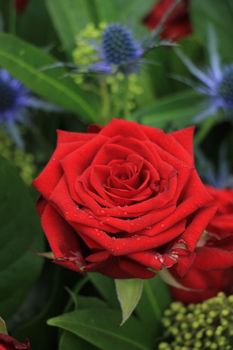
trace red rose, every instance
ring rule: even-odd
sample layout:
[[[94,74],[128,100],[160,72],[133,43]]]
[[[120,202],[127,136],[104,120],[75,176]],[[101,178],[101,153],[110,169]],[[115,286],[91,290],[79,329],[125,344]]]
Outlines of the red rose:
[[[177,41],[188,35],[192,33],[192,30],[188,10],[189,0],[183,0],[175,9],[173,13],[169,17],[166,22],[163,30],[160,34],[161,38],[170,40]],[[162,18],[170,8],[176,0],[159,0],[149,13],[143,20],[143,22],[149,29],[154,30],[159,25]]]
[[[188,273],[181,279],[175,270],[173,273],[180,283],[187,287],[195,289],[195,291],[188,292],[180,289],[173,289],[172,292],[175,299],[188,303],[198,302],[207,299],[216,295],[219,291],[223,291],[228,294],[233,293],[233,208],[233,190],[221,190],[212,188],[208,186],[208,190],[215,199],[218,205],[218,211],[207,227],[208,235],[205,244],[197,248],[196,256]]]
[[[150,278],[155,274],[147,268],[158,270],[164,267],[170,267],[178,262],[180,255],[188,254],[195,249],[198,239],[215,211],[212,205],[212,199],[199,179],[193,164],[193,127],[168,134],[161,130],[114,118],[106,127],[101,129],[95,128],[88,134],[58,131],[57,147],[47,166],[34,182],[34,186],[42,194],[38,204],[38,211],[41,217],[41,223],[55,257],[56,262],[77,271],[97,271],[115,278]]]
[[[19,11],[19,13],[24,11],[26,8],[29,2],[29,0],[14,0],[15,7],[17,11],[18,13]]]
[[[0,334],[0,350],[29,350],[31,349],[29,341],[27,340],[25,344],[19,342],[10,336],[5,334]]]

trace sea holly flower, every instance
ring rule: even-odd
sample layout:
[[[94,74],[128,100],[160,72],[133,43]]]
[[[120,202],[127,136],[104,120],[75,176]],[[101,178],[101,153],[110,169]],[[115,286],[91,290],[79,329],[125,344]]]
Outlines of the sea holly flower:
[[[233,333],[232,329],[233,311],[233,296],[231,295],[227,297],[224,293],[220,293],[215,297],[195,305],[191,304],[187,306],[179,302],[173,302],[165,312],[162,319],[163,329],[162,335],[163,341],[158,344],[158,350],[168,350],[195,349],[208,350],[206,349],[218,350],[222,349],[227,350],[232,350],[232,345]]]
[[[97,29],[93,25],[89,25],[83,32],[81,36],[79,35],[77,39],[77,47],[75,50],[73,55],[75,60],[77,72],[87,72],[109,74],[115,73],[118,71],[129,73],[136,70],[135,64],[137,64],[141,60],[143,53],[142,44],[134,38],[132,31],[124,25],[117,23],[106,24],[102,23]]]
[[[59,110],[57,107],[33,97],[27,88],[18,80],[13,77],[4,69],[0,69],[0,126],[5,127],[10,134],[12,138],[19,147],[22,148],[23,144],[20,134],[17,128],[17,122],[25,122],[27,109],[28,108],[42,109],[50,111]]]
[[[189,13],[189,6],[190,0],[182,0],[177,6],[173,13],[171,15],[166,22],[163,29],[160,34],[160,38],[174,41],[178,41],[183,38],[191,34],[192,32],[191,23]],[[144,16],[143,22],[145,26],[152,30],[154,30],[159,26],[161,19],[166,13],[175,1],[176,0],[159,0],[145,17]]]
[[[97,57],[96,63],[89,67],[91,72],[98,72],[108,74],[112,74],[120,71],[127,75],[133,72],[138,72],[140,65],[147,62],[144,58],[148,51],[160,45],[171,45],[170,41],[160,41],[157,31],[147,37],[146,40],[136,40],[132,31],[124,25],[119,23],[111,23],[107,25],[102,34],[100,44],[96,43]]]
[[[193,76],[200,82],[196,83],[184,78],[185,79],[180,78],[180,80],[194,88],[199,93],[207,97],[204,103],[202,112],[198,115],[194,117],[194,121],[198,122],[212,116],[221,108],[226,116],[233,111],[233,64],[225,65],[221,64],[219,55],[217,51],[217,46],[215,34],[212,28],[209,28],[208,35],[209,66],[204,71],[195,66],[188,57],[184,55],[181,51],[177,50],[177,54],[189,70]]]
[[[137,65],[141,58],[143,53],[143,49],[140,43],[136,41],[131,31],[127,28],[120,24],[111,24],[107,26],[103,33],[101,47],[101,53],[103,66],[106,71],[111,71],[112,67],[120,67],[126,74],[136,69],[135,65]]]
[[[163,45],[174,45],[169,41],[161,41],[159,35],[162,30],[164,25],[169,17],[173,12],[181,0],[175,0],[168,9],[167,13],[163,15],[157,28],[149,35],[143,41],[135,39],[133,32],[126,26],[120,23],[111,23],[106,26],[102,24],[97,28],[92,28],[93,40],[89,40],[87,48],[87,62],[86,66],[82,64],[83,59],[83,55],[79,56],[78,47],[74,51],[75,64],[69,63],[58,62],[55,64],[41,68],[44,69],[57,68],[66,66],[66,67],[71,69],[72,73],[91,73],[114,74],[118,72],[122,72],[126,75],[133,72],[138,72],[140,65],[145,62],[144,57],[150,49]],[[103,30],[100,37],[99,34],[101,29]]]
[[[195,303],[207,299],[216,295],[219,291],[223,291],[230,295],[233,291],[232,287],[233,283],[233,190],[229,189],[218,189],[208,186],[206,188],[215,200],[218,207],[216,214],[210,221],[197,246],[196,252],[187,259],[182,262],[189,267],[186,272],[182,277],[179,271],[174,267],[173,274],[182,285],[191,289],[189,291],[173,288],[172,293],[176,299],[186,303]]]
[[[91,128],[87,134],[62,131],[58,131],[58,141],[56,150],[42,173],[34,180],[33,185],[41,195],[37,206],[43,228],[52,250],[55,262],[78,272],[96,271],[118,279],[138,278],[146,279],[154,276],[154,272],[178,264],[181,257],[191,254],[195,249],[200,236],[215,212],[212,198],[200,180],[193,164],[193,127],[167,134],[162,130],[119,119],[113,119],[107,126]]]

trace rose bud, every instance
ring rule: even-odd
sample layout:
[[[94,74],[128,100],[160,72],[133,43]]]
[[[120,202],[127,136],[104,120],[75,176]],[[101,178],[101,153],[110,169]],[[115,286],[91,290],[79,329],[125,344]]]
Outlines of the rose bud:
[[[191,23],[190,21],[188,8],[189,6],[189,0],[182,0],[180,4],[178,4],[176,8],[168,18],[164,26],[163,30],[160,34],[161,38],[168,40],[177,41],[187,36],[192,33]],[[159,25],[163,17],[171,7],[174,4],[175,0],[159,0],[156,4],[143,20],[144,25],[153,31]]]
[[[14,0],[14,5],[15,7],[17,12],[20,13],[24,12],[29,2],[29,0]]]
[[[188,303],[198,302],[209,298],[215,296],[218,292],[223,291],[227,294],[231,294],[233,291],[232,284],[233,286],[233,190],[229,189],[216,189],[207,185],[208,192],[215,198],[215,200],[218,206],[218,210],[213,218],[207,227],[207,231],[201,240],[190,268],[186,274],[181,279],[179,272],[175,269],[173,270],[173,274],[182,285],[186,287],[191,288],[190,292],[184,290],[173,288],[172,293],[175,299]]]
[[[37,205],[38,212],[41,218],[41,223],[53,253],[55,262],[79,272],[96,271],[114,278],[152,278],[155,272],[179,263],[179,257],[191,254],[195,249],[200,236],[215,212],[212,198],[198,176],[193,163],[193,127],[166,134],[162,130],[119,119],[114,119],[104,128],[92,128],[91,133],[85,133],[58,131],[57,146],[46,167],[33,183],[35,187],[41,195]],[[186,269],[183,265],[180,270]]]
[[[10,336],[6,334],[0,334],[0,350],[29,350],[31,349],[30,345],[29,340],[26,340],[26,343],[21,343]]]

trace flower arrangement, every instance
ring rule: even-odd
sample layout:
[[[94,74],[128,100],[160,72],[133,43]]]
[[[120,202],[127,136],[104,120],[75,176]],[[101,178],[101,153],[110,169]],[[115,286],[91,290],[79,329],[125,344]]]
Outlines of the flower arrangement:
[[[0,273],[0,350],[82,349],[87,350],[191,350],[204,349],[231,350],[233,343],[232,324],[233,270],[232,105],[232,71],[231,25],[233,20],[230,3],[213,0],[170,0],[125,2],[112,0],[104,4],[98,0],[76,0],[16,1],[0,2],[2,23],[0,37]]]

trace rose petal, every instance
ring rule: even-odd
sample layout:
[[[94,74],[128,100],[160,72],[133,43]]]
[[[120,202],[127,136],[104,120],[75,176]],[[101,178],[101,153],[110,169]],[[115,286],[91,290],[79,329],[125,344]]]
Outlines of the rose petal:
[[[120,119],[112,119],[108,125],[103,128],[100,132],[100,134],[111,138],[117,135],[120,135],[126,138],[131,137],[133,137],[137,139],[143,140],[147,138],[145,134],[143,133],[142,129],[137,122],[127,121]]]
[[[224,250],[217,247],[203,247],[199,249],[197,257],[195,261],[195,267],[204,271],[207,271],[219,269],[225,269],[231,267],[233,267],[233,252]]]
[[[41,219],[42,226],[48,240],[51,248],[56,258],[61,258],[77,257],[77,259],[74,263],[68,260],[62,261],[56,261],[60,264],[64,266],[73,270],[81,272],[80,267],[84,266],[84,262],[81,251],[77,236],[74,233],[73,229],[67,223],[54,209],[51,205],[47,204],[43,212]],[[69,238],[67,241],[67,236]]]
[[[94,138],[95,136],[95,135],[88,133],[73,132],[60,130],[57,130],[57,144],[63,143],[78,142],[83,141],[81,142],[86,142]]]
[[[65,157],[61,162],[64,173],[70,193],[73,199],[78,201],[78,195],[74,187],[76,178],[82,174],[91,163],[96,154],[96,150],[102,147],[106,141],[106,138],[98,134],[96,137],[87,143],[83,144],[83,146],[79,148],[75,151]],[[85,155],[88,154],[88,157]]]
[[[37,190],[39,192],[47,199],[51,196],[50,195],[59,181],[63,173],[62,166],[61,168],[60,162],[66,155],[71,153],[76,150],[83,145],[83,142],[75,142],[73,143],[62,144],[58,147],[57,147],[46,166],[37,178],[33,181],[33,185]]]

